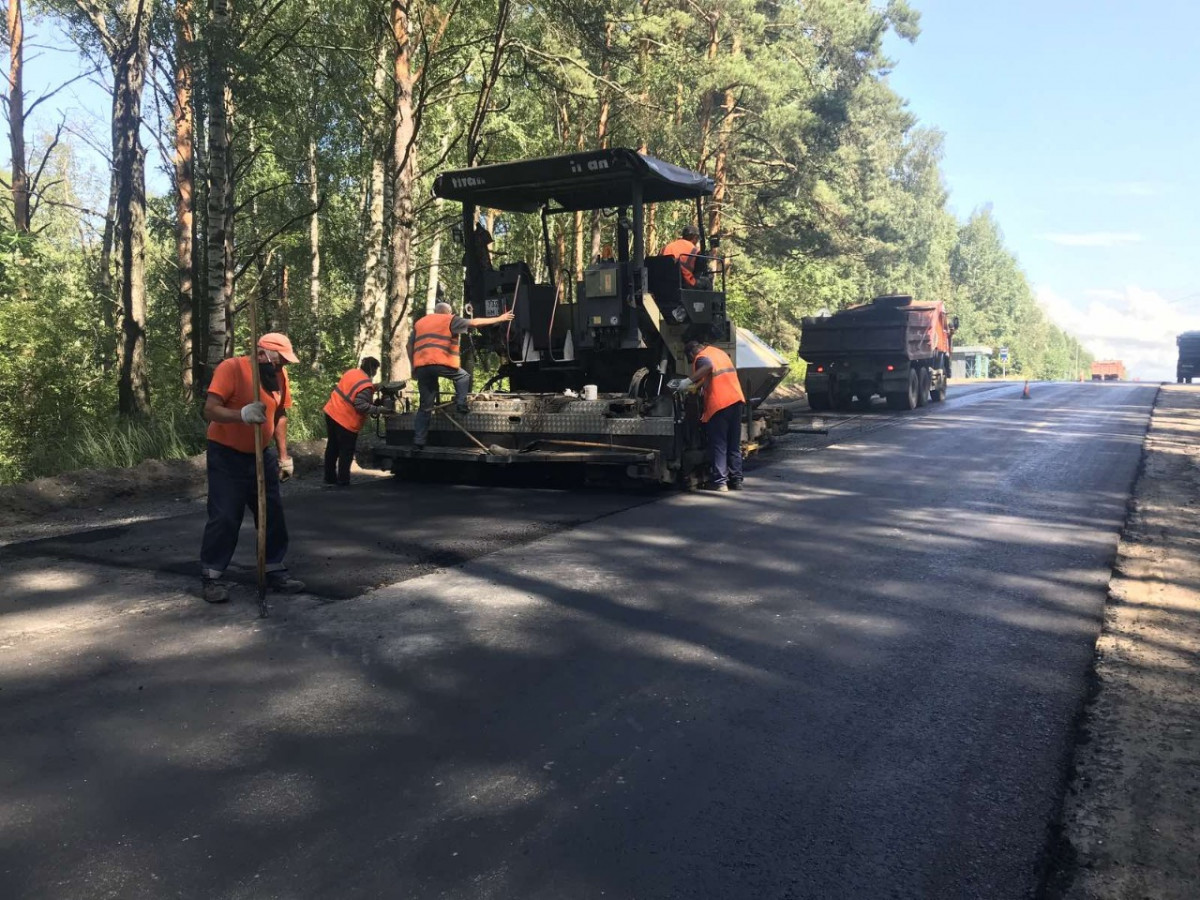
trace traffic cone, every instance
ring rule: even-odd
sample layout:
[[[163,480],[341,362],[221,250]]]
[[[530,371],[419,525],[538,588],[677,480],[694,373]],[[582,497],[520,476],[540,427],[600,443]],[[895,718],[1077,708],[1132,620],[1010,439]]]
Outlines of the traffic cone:
[[[1023,392],[1021,396],[1022,399],[1031,399],[1028,380],[1026,378],[1024,385]]]

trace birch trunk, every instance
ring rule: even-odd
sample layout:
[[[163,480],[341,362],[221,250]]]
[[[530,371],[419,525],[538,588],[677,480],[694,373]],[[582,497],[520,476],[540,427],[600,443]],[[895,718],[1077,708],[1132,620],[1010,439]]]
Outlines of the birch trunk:
[[[309,200],[312,210],[309,223],[309,246],[310,260],[309,283],[309,306],[313,333],[311,366],[315,372],[320,369],[321,340],[320,307],[321,281],[321,249],[320,245],[319,192],[316,141],[314,137],[309,137],[307,159],[309,187]]]
[[[101,349],[101,357],[102,369],[106,374],[111,372],[115,361],[114,342],[116,325],[115,308],[112,285],[113,249],[116,239],[116,210],[117,188],[115,172],[110,174],[110,184],[108,201],[102,239],[96,289],[99,300],[104,339]]]
[[[23,20],[21,0],[9,0],[6,19],[10,54],[10,65],[8,75],[8,107],[10,146],[12,165],[11,191],[14,207],[14,227],[17,232],[28,233],[30,226],[30,204],[24,133],[23,48]]]
[[[392,160],[393,170],[391,251],[388,308],[389,331],[387,369],[389,380],[410,378],[411,368],[407,352],[407,343],[411,329],[409,279],[413,210],[411,193],[415,163],[415,127],[412,102],[412,74],[408,8],[405,0],[391,0],[391,25],[395,56],[393,70],[394,104],[392,138]]]
[[[382,344],[387,298],[387,260],[385,250],[385,230],[386,154],[390,147],[386,118],[381,113],[376,118],[369,137],[372,154],[370,183],[367,191],[365,216],[367,237],[363,271],[363,279],[359,300],[359,315],[355,345],[358,358],[368,356],[383,359]],[[373,82],[375,97],[382,97],[387,78],[388,42],[382,42],[377,54]]]

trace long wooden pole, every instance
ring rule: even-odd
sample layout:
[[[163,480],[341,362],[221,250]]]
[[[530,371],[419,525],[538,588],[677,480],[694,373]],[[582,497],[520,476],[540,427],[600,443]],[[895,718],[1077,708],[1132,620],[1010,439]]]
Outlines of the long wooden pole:
[[[262,425],[254,425],[257,504],[257,525],[256,532],[257,544],[257,582],[259,614],[260,618],[266,618],[269,614],[266,586],[266,545],[267,523],[263,433]],[[258,346],[258,332],[255,300],[251,297],[248,302],[251,348],[250,352],[253,393],[255,401],[261,401],[261,387],[257,356]]]

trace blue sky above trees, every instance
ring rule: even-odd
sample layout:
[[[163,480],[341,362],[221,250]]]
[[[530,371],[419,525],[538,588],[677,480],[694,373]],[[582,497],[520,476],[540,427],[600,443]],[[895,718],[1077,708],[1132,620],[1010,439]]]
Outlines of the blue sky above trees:
[[[1005,0],[988,4],[950,0],[915,0],[921,15],[921,35],[914,46],[889,38],[888,53],[898,63],[890,81],[924,123],[946,132],[944,172],[951,194],[951,208],[961,217],[989,202],[1010,246],[1052,317],[1099,356],[1124,358],[1133,377],[1174,379],[1175,333],[1200,326],[1200,272],[1197,268],[1200,126],[1194,111],[1200,83],[1195,53],[1200,26],[1200,5],[1188,0],[1154,0],[1137,6],[1108,0]]]

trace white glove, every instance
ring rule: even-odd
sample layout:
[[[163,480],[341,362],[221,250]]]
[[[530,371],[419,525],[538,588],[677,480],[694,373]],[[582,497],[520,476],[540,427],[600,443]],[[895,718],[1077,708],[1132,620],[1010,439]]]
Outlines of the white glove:
[[[690,390],[694,384],[690,378],[684,377],[670,380],[667,384],[668,389],[677,392],[681,392]]]
[[[280,482],[284,482],[290,479],[294,473],[294,462],[293,458],[289,456],[288,458],[279,460],[279,478]]]
[[[244,423],[256,425],[266,423],[266,404],[260,401],[256,401],[243,406],[240,411],[241,418]]]

